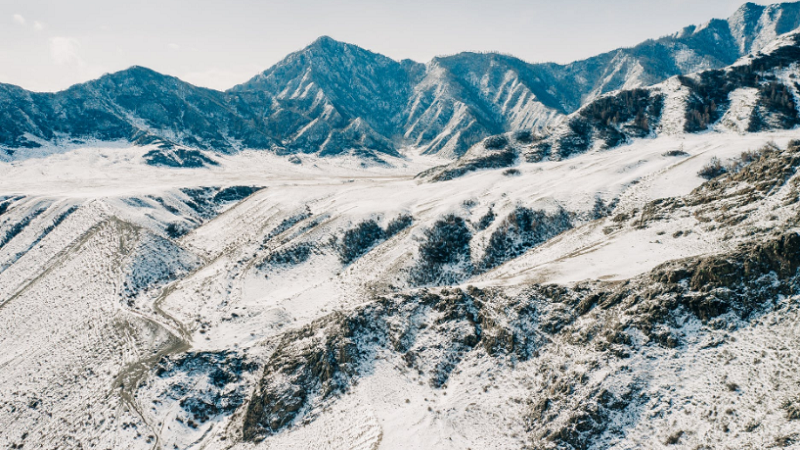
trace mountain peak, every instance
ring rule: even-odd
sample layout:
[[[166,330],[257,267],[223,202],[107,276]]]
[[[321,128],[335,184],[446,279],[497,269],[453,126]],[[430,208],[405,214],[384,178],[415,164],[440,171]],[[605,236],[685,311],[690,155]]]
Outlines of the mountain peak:
[[[319,37],[311,44],[312,46],[319,45],[326,45],[339,44],[343,44],[343,42],[337,40],[327,35],[323,35]]]
[[[756,4],[758,3],[751,2],[747,2],[738,8],[738,11],[743,12],[758,11],[759,13],[764,10],[767,6]]]
[[[175,77],[164,74],[143,66],[135,65],[128,68],[115,72],[105,74],[98,79],[85,83],[88,85],[94,85],[108,81],[113,81],[114,83],[125,82],[142,82],[146,80],[154,81],[179,80]]]
[[[323,35],[318,38],[305,48],[305,50],[337,51],[337,52],[344,48],[351,47],[357,47],[357,46],[340,41],[334,39],[327,35]]]

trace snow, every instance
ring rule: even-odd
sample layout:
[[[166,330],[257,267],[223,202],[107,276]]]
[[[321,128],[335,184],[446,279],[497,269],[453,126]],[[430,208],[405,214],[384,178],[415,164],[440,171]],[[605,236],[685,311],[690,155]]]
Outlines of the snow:
[[[718,126],[725,127],[744,135],[748,130],[752,114],[758,100],[758,89],[754,88],[741,88],[733,91],[729,95],[730,106],[720,121]]]
[[[447,182],[432,183],[414,177],[417,173],[442,161],[419,155],[389,161],[393,166],[362,166],[358,159],[304,157],[300,166],[264,152],[248,151],[218,157],[221,166],[201,169],[170,169],[147,166],[141,157],[150,148],[82,147],[37,159],[0,163],[0,195],[24,194],[0,220],[0,237],[15,222],[41,208],[45,210],[0,251],[0,265],[9,264],[0,274],[0,347],[14,349],[0,355],[0,398],[21,405],[35,394],[55,416],[75,418],[75,425],[50,434],[61,439],[62,431],[76,430],[77,437],[117,448],[120,441],[134,449],[148,446],[148,429],[160,429],[159,442],[187,446],[202,440],[210,448],[228,448],[226,443],[215,438],[239,418],[222,414],[198,429],[176,428],[177,404],[148,405],[169,385],[154,381],[135,395],[124,390],[145,375],[143,361],[184,352],[234,350],[251,354],[265,353],[264,340],[336,311],[346,311],[371,300],[375,295],[410,288],[406,271],[416,263],[418,243],[431,224],[451,212],[475,224],[491,207],[498,218],[491,227],[473,234],[473,258],[478,258],[501,221],[518,206],[551,211],[561,207],[575,215],[575,228],[488,272],[464,279],[464,284],[511,287],[536,282],[571,284],[586,279],[621,280],[636,276],[665,261],[724,250],[735,244],[696,225],[690,217],[676,216],[645,229],[629,227],[606,233],[611,218],[594,220],[590,216],[597,198],[618,202],[616,213],[630,211],[653,199],[685,195],[703,182],[696,172],[714,156],[725,161],[774,141],[780,146],[800,136],[800,129],[747,135],[726,131],[643,139],[613,150],[595,150],[567,160],[519,164],[520,176],[506,177],[501,170],[481,170]],[[488,360],[470,360],[449,380],[446,392],[421,385],[414,371],[403,373],[389,362],[382,363],[315,421],[269,439],[259,448],[372,448],[379,443],[382,448],[519,448],[524,433],[512,418],[523,415],[522,406],[508,400],[525,395],[521,382],[533,367],[502,371]],[[414,225],[378,245],[347,267],[325,243],[368,218],[383,226],[403,212],[414,216]],[[186,206],[189,199],[180,187],[260,185],[262,190],[202,221]],[[25,430],[35,430],[36,442],[53,447],[64,443],[48,439],[49,422],[34,410],[0,421],[14,440]],[[259,268],[268,253],[309,242],[322,250],[294,266]],[[164,225],[179,220],[198,224],[187,234],[165,245]],[[279,224],[307,209],[311,214],[270,239],[265,239]],[[80,208],[32,246],[53,219],[74,205]],[[81,433],[78,422],[103,418],[106,425]],[[703,353],[690,353],[674,366],[698,364]],[[642,423],[633,434],[643,439],[654,431]],[[125,298],[134,279],[147,285]],[[663,380],[665,384],[692,382],[677,375]],[[673,233],[687,230],[693,233],[676,239]],[[642,366],[652,363],[645,359],[630,362]],[[688,155],[666,156],[677,149]],[[484,393],[478,386],[497,385]],[[169,420],[173,429],[158,428]],[[162,198],[174,211],[153,198]]]

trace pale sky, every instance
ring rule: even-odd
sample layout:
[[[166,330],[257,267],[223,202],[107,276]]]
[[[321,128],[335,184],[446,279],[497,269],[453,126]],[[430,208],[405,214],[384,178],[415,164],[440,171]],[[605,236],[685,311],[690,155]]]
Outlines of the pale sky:
[[[201,86],[225,89],[248,79],[324,34],[400,60],[407,57],[425,63],[435,56],[467,51],[500,51],[533,62],[553,61],[564,63],[678,31],[685,26],[728,17],[744,2],[740,0],[367,0],[135,0],[0,0],[0,82],[15,84],[34,91],[54,91],[138,64]]]

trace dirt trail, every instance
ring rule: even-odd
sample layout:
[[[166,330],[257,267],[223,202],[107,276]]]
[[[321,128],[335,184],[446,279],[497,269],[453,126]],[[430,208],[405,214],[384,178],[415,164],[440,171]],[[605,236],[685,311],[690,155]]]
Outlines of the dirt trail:
[[[138,415],[151,431],[155,439],[153,449],[161,448],[161,439],[158,425],[148,422],[141,407],[136,400],[136,392],[149,373],[162,358],[188,351],[191,347],[191,334],[183,323],[163,310],[160,305],[164,300],[177,286],[178,280],[164,287],[151,306],[156,317],[149,317],[129,308],[122,302],[124,310],[153,329],[163,331],[167,336],[165,341],[154,353],[149,353],[123,366],[115,379],[112,388],[112,392],[118,392],[122,401],[133,412]],[[120,241],[116,267],[119,272],[119,280],[123,279],[124,260],[128,257],[135,246],[136,241],[141,237],[141,228],[113,217],[110,221],[117,228],[116,233],[119,237]]]

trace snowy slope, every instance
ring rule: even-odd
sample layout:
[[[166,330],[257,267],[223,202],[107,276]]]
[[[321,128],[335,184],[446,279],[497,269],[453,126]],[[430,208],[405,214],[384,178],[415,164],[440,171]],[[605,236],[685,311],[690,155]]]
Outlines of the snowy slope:
[[[535,306],[541,318],[528,318],[526,293],[540,283],[635,279],[666,261],[730,251],[751,240],[748,230],[767,220],[789,220],[793,206],[713,230],[682,206],[642,229],[637,221],[652,199],[687,195],[704,181],[696,173],[713,157],[734,162],[740,153],[774,142],[781,148],[800,135],[795,131],[741,134],[730,132],[644,139],[614,151],[594,151],[562,161],[518,164],[519,174],[505,174],[505,169],[479,171],[444,183],[423,182],[414,175],[434,161],[423,159],[395,168],[308,157],[299,165],[257,151],[219,157],[219,166],[177,172],[140,163],[148,148],[89,148],[3,165],[0,264],[0,338],[9,350],[2,359],[3,444],[37,447],[102,445],[136,448],[227,448],[266,438],[259,448],[429,448],[515,448],[541,441],[540,426],[526,422],[553,381],[534,375],[553,369],[583,345],[565,341],[538,358],[531,353],[518,362],[503,355],[507,336],[526,336],[533,349],[560,338],[540,325],[570,311],[557,303]],[[629,377],[615,364],[578,360],[572,370],[586,371],[598,386],[655,373],[650,361],[681,351],[673,365],[691,370],[705,339],[716,339],[695,319],[682,319],[695,335],[680,349],[642,347]],[[590,442],[649,445],[673,431],[668,427],[638,428],[625,418],[623,434],[599,434]],[[469,310],[477,306],[439,283],[482,288],[480,314],[492,318],[476,348]],[[255,404],[279,399],[285,407],[273,434],[264,434]],[[779,413],[751,419],[767,421],[756,435],[771,439],[790,434]],[[448,240],[466,231],[468,246],[427,254],[442,233]],[[791,197],[793,182],[767,196],[759,210],[770,211]],[[305,357],[339,347],[321,368],[306,367]],[[301,403],[291,407],[277,385],[305,395]],[[782,330],[778,325],[761,332],[743,325],[741,333],[756,333],[759,340]],[[678,437],[686,442],[705,442],[709,432]],[[559,403],[560,418],[581,403]],[[654,400],[673,398],[653,383]],[[437,306],[440,297],[457,301],[451,306]],[[709,384],[686,385],[706,393]],[[735,378],[740,388],[750,382]]]

